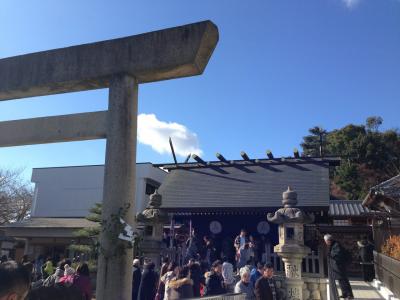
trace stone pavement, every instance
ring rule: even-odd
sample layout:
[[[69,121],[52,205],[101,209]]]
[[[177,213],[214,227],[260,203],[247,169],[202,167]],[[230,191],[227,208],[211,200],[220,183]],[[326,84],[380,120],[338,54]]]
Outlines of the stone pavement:
[[[367,299],[369,300],[380,299],[384,299],[386,298],[382,297],[371,283],[363,282],[365,281],[354,280],[350,280],[350,283],[352,287],[355,300]],[[339,290],[339,296],[341,293],[340,288]]]

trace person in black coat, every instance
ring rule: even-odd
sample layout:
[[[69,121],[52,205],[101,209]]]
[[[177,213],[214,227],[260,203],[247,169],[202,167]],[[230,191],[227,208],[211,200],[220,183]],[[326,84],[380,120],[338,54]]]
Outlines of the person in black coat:
[[[254,289],[254,293],[256,297],[256,300],[276,300],[281,299],[280,294],[279,294],[277,289],[275,280],[273,278],[274,272],[272,264],[268,263],[264,266],[263,272],[261,277],[257,279]]]
[[[154,300],[156,293],[157,286],[158,282],[158,274],[154,271],[155,265],[154,263],[150,262],[144,264],[144,266],[140,284],[139,289],[138,299],[141,300]]]
[[[224,284],[224,280],[222,276],[222,262],[218,260],[212,264],[212,268],[210,273],[206,280],[206,291],[205,296],[221,295],[222,294],[226,293],[226,290]]]
[[[324,240],[328,248],[328,264],[332,272],[334,279],[339,281],[339,284],[343,295],[339,298],[354,299],[352,290],[347,274],[347,264],[351,263],[351,259],[350,255],[347,251],[341,244],[333,239],[332,235],[328,234],[324,235]]]
[[[190,259],[189,262],[188,266],[190,271],[190,276],[193,281],[193,293],[194,297],[200,297],[200,286],[202,282],[204,285],[204,277],[203,277],[200,265],[194,259]]]
[[[373,280],[374,278],[374,270],[373,255],[374,245],[366,238],[368,237],[364,237],[359,241],[357,242],[359,249],[359,255],[361,262],[361,263],[363,270],[363,277],[364,281],[369,282]]]
[[[141,276],[142,276],[140,267],[140,263],[139,259],[134,259],[133,262],[133,270],[132,289],[132,300],[137,300],[138,298],[139,289],[141,281]]]

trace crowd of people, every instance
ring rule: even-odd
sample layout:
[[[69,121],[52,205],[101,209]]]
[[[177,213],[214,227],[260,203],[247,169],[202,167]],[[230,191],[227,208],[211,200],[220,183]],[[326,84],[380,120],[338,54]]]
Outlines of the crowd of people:
[[[10,260],[3,256],[0,262],[0,300],[6,299],[9,300],[45,300],[49,299],[66,300],[72,299],[81,300],[92,300],[92,289],[89,272],[89,268],[87,263],[78,263],[76,269],[73,268],[70,260],[60,260],[55,268],[52,261],[49,257],[44,263],[37,260],[33,262],[29,261],[27,256],[23,257],[20,263]]]
[[[186,250],[182,267],[175,262],[165,258],[158,275],[155,270],[155,266],[153,262],[145,260],[142,267],[138,258],[133,261],[132,300],[169,300],[218,295],[229,293],[244,293],[247,300],[255,299],[272,300],[281,299],[273,277],[273,266],[269,263],[263,263],[260,254],[259,245],[253,237],[247,235],[246,230],[242,229],[239,235],[228,245],[223,246],[221,251],[217,251],[214,241],[207,235],[200,239],[194,230],[186,243]]]
[[[246,300],[276,300],[281,299],[276,283],[273,277],[274,273],[273,267],[270,263],[266,264],[258,263],[256,267],[249,265],[239,268],[236,273],[232,264],[228,260],[223,261],[219,260],[214,261],[209,268],[204,264],[191,258],[185,266],[179,266],[175,263],[171,262],[167,259],[164,260],[159,274],[155,271],[155,267],[154,263],[148,260],[144,262],[142,271],[139,259],[134,259],[133,266],[132,300],[171,300],[195,298],[207,296],[213,296],[231,293],[244,293]]]
[[[228,235],[222,239],[214,239],[207,235],[202,238],[198,237],[197,233],[193,230],[189,238],[185,241],[181,241],[181,244],[185,242],[184,249],[184,263],[187,263],[191,259],[198,259],[205,262],[210,266],[214,261],[223,257],[235,263],[238,268],[242,267],[250,263],[254,265],[258,262],[267,262],[266,250],[272,246],[270,242],[263,234],[257,238],[253,235],[249,235],[245,229],[242,229],[237,237],[233,241]],[[174,241],[175,246],[179,246],[179,242],[175,242],[176,238]],[[165,238],[167,246],[169,241]]]
[[[245,229],[232,241],[236,252],[233,261],[224,255],[221,259],[213,251],[212,240],[204,239],[205,252],[201,255],[199,250],[202,247],[194,234],[189,240],[184,265],[179,265],[165,257],[159,272],[157,273],[155,263],[145,258],[142,265],[140,259],[134,259],[133,264],[132,300],[170,300],[194,298],[220,295],[230,293],[243,293],[246,300],[275,300],[282,299],[282,295],[277,287],[274,277],[274,270],[272,264],[254,260],[250,252],[252,240],[246,235]],[[89,268],[86,262],[72,262],[68,259],[64,259],[58,262],[56,268],[50,258],[44,260],[40,257],[34,261],[30,261],[25,255],[19,263],[9,260],[4,255],[0,260],[0,300],[19,300],[26,299],[31,300],[64,299],[92,300],[92,288],[89,273]],[[329,267],[333,280],[338,280],[342,293],[341,298],[354,299],[352,290],[348,277],[347,268],[352,258],[350,252],[328,234],[323,237],[327,247],[327,255]],[[358,244],[364,275],[364,280],[371,281],[374,273],[372,261],[373,244],[364,237]]]

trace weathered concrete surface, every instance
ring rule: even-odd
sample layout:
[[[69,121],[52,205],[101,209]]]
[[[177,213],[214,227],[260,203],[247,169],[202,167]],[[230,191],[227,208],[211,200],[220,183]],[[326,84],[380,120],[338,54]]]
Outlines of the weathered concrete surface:
[[[110,79],[114,74],[126,73],[135,77],[139,83],[191,76],[201,74],[204,70],[218,41],[218,29],[210,20],[183,26],[111,40],[46,51],[0,59],[0,100],[5,100],[93,89],[108,87]]]
[[[132,249],[126,249],[122,252],[120,247],[128,243],[118,239],[119,232],[114,229],[118,222],[120,217],[135,230],[134,214],[135,210],[135,185],[136,151],[138,91],[138,84],[134,77],[126,75],[118,75],[111,78],[109,93],[109,104],[107,130],[106,154],[102,209],[103,229],[100,236],[101,249],[98,261],[96,299],[100,300],[119,299],[131,299],[132,273],[132,265],[133,253]],[[126,212],[121,211],[126,207]]]
[[[107,111],[98,111],[100,112],[81,113],[77,114],[56,116],[17,120],[0,122],[0,147],[40,144],[48,143],[86,140],[106,138],[106,131]]]

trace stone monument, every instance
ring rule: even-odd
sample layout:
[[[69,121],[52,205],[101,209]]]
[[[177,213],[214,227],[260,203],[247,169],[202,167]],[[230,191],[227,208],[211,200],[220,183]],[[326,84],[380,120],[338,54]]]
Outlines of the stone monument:
[[[160,253],[162,249],[163,226],[169,222],[169,218],[168,214],[164,211],[160,209],[162,202],[162,197],[156,189],[154,194],[150,195],[150,200],[148,205],[144,211],[140,213],[138,213],[136,219],[138,223],[144,224],[143,239],[140,245],[141,250],[145,253],[146,257],[153,261],[158,269],[161,264],[160,261]]]
[[[297,203],[297,193],[288,187],[287,191],[283,192],[283,208],[278,209],[275,213],[269,213],[267,217],[268,221],[279,225],[279,244],[274,247],[274,251],[281,257],[285,266],[286,286],[287,300],[303,300],[302,289],[303,285],[302,274],[302,259],[310,253],[310,249],[304,245],[304,224],[310,223],[314,221],[314,216],[305,214],[302,210],[296,207]]]

